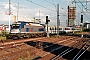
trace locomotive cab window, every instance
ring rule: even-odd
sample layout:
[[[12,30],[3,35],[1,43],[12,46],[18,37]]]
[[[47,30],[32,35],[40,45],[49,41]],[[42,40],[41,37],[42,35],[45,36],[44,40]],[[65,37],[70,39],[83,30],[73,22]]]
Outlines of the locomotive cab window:
[[[10,27],[13,29],[18,29],[19,27],[19,25],[15,24],[14,24]]]

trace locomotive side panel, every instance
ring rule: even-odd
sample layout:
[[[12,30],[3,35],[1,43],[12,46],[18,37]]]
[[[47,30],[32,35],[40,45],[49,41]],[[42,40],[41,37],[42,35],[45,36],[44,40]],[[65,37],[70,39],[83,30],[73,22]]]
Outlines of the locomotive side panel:
[[[39,32],[44,32],[44,27],[42,26],[25,26],[25,27],[21,29],[21,34],[23,32],[24,33],[29,32],[27,33],[32,33],[36,32],[34,33]]]

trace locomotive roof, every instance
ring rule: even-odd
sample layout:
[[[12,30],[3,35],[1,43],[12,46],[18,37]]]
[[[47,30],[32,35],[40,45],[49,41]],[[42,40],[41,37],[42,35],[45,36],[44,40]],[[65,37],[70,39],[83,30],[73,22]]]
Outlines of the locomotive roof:
[[[19,24],[24,23],[32,25],[36,25],[39,26],[37,25],[42,26],[40,25],[44,26],[46,25],[44,24],[37,23],[33,22],[29,22],[20,21],[16,22],[15,22],[11,25],[15,24]]]
[[[27,22],[23,21],[19,21],[15,23],[22,23],[20,22],[28,23],[32,23],[39,24],[41,23],[31,22]]]
[[[18,24],[23,22],[26,23],[30,23],[37,24],[44,25],[46,24],[42,24],[34,22],[29,22],[21,21],[17,21],[19,22],[15,22],[13,23],[18,23]]]

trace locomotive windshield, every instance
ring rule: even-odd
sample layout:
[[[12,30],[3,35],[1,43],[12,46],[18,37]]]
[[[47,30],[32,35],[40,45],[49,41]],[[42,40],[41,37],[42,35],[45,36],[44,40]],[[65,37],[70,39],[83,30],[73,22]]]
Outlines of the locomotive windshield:
[[[14,29],[19,29],[20,25],[21,24],[12,24],[11,28]]]
[[[16,22],[11,25],[11,29],[19,29],[20,25],[20,23]]]

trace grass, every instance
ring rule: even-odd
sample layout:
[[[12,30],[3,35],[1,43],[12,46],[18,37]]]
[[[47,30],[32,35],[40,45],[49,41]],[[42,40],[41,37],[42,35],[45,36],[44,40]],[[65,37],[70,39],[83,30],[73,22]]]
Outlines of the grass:
[[[9,34],[5,31],[3,29],[0,33],[0,40],[6,40],[6,36]]]
[[[6,37],[0,36],[0,40],[6,40]]]
[[[24,59],[20,57],[19,60],[23,60]]]

